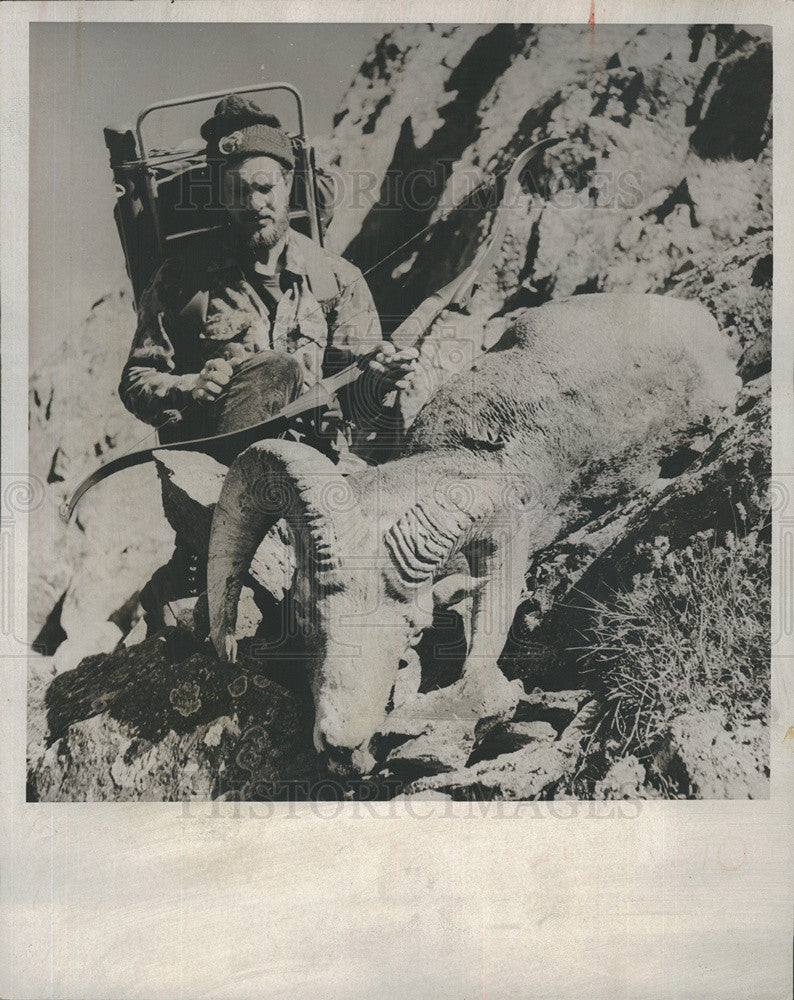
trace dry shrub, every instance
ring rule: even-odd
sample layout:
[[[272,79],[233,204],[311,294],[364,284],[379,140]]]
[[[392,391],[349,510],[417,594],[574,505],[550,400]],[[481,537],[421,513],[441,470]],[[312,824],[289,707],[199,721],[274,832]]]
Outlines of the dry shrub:
[[[581,650],[584,669],[599,688],[610,709],[600,730],[607,759],[634,754],[641,760],[648,760],[668,731],[670,722],[685,710],[721,707],[731,727],[767,715],[770,697],[770,545],[753,530],[740,538],[730,533],[717,545],[711,532],[700,532],[684,550],[672,552],[665,536],[638,547],[638,555],[647,560],[648,570],[634,577],[632,590],[616,594],[609,603],[594,602],[593,621]]]

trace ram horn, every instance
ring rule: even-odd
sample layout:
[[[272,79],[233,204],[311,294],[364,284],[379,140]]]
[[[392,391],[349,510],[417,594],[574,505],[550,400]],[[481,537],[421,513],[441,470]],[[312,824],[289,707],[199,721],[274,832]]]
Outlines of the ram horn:
[[[474,538],[482,524],[503,505],[493,489],[493,484],[477,480],[464,480],[457,484],[441,484],[432,495],[417,502],[386,530],[383,540],[402,585],[409,588],[416,587],[432,579],[466,541]]]
[[[351,490],[330,460],[303,444],[280,440],[264,440],[249,447],[236,458],[225,479],[212,521],[207,562],[207,588],[212,641],[220,657],[233,661],[236,656],[235,631],[238,605],[243,581],[255,553],[268,531],[283,517],[293,530],[296,546],[303,550],[299,555],[311,569],[317,588],[336,586],[340,564],[340,533],[340,516],[336,512],[350,503],[340,503],[340,497],[348,498]]]

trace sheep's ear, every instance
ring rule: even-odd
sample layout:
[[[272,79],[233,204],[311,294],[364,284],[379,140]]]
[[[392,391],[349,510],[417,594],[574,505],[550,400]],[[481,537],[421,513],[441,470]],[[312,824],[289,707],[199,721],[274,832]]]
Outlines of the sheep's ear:
[[[486,576],[478,577],[463,573],[454,573],[436,582],[433,587],[433,597],[434,605],[441,607],[451,607],[468,597],[479,593],[489,582],[490,577]]]

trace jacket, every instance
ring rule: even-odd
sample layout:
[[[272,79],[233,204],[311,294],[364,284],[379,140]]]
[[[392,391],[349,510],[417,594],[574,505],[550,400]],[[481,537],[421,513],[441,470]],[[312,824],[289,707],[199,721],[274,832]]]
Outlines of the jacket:
[[[144,422],[169,429],[163,437],[187,439],[198,434],[200,405],[191,398],[197,376],[208,359],[242,357],[264,350],[284,351],[299,356],[307,387],[371,349],[382,337],[380,321],[369,289],[358,267],[289,229],[281,281],[283,293],[273,315],[241,253],[231,245],[204,266],[193,268],[183,261],[169,258],[161,265],[141,298],[137,326],[119,386],[119,395],[126,408]],[[350,400],[341,400],[350,417]]]

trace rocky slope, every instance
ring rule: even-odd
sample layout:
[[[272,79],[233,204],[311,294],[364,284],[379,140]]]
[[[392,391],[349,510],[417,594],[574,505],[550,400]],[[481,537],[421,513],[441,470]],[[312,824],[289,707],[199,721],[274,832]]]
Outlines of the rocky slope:
[[[662,537],[675,553],[700,532],[713,532],[716,545],[731,531],[768,539],[769,410],[772,268],[771,167],[771,41],[762,29],[603,26],[411,25],[386,34],[361,66],[320,149],[339,173],[341,196],[330,234],[333,244],[364,269],[387,327],[465,266],[486,234],[500,190],[477,186],[506,171],[518,151],[543,137],[563,138],[526,180],[497,260],[463,308],[443,315],[422,342],[422,375],[402,403],[407,422],[436,385],[496,341],[516,311],[579,291],[660,291],[703,301],[731,340],[744,386],[734,407],[714,426],[696,428],[668,457],[654,486],[626,497],[609,471],[570,500],[573,530],[534,557],[503,665],[532,692],[515,717],[488,733],[444,723],[410,734],[383,734],[382,793],[531,796],[692,794],[707,797],[768,794],[767,694],[750,720],[698,708],[670,723],[668,738],[633,757],[610,752],[601,707],[612,695],[596,679],[579,676],[576,654],[589,598],[605,602],[647,570],[647,546]],[[31,673],[30,790],[38,798],[128,798],[275,794],[273,782],[317,780],[316,762],[307,748],[305,692],[263,672],[254,654],[234,677],[213,674],[194,618],[187,629],[83,664],[53,681],[53,661],[42,656]],[[37,512],[31,552],[31,639],[45,627],[41,650],[52,655],[65,632],[75,642],[86,621],[103,623],[171,551],[157,487],[138,470],[102,486],[83,504],[79,526],[64,532],[52,514],[59,497],[95,460],[133,445],[141,431],[113,395],[133,322],[128,302],[115,296],[98,303],[78,336],[86,361],[77,373],[69,343],[31,382],[31,470],[48,483],[48,503]],[[421,649],[405,670],[424,670],[423,688],[443,681]],[[152,666],[158,682],[133,694]],[[160,720],[155,728],[140,726],[144,708]],[[737,761],[721,778],[719,759]]]
[[[162,562],[173,535],[162,515],[156,476],[152,469],[138,469],[112,477],[81,500],[73,524],[68,527],[60,520],[60,506],[84,476],[100,463],[124,452],[153,443],[145,428],[124,409],[115,391],[134,330],[135,316],[129,295],[119,291],[96,302],[85,322],[56,349],[48,366],[33,373],[30,383],[29,436],[30,471],[44,484],[44,503],[31,513],[28,611],[30,642],[38,640],[41,652],[53,654],[64,634],[74,641],[93,623],[102,623],[138,589]]]

